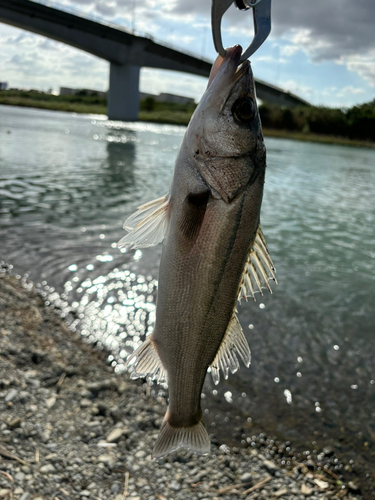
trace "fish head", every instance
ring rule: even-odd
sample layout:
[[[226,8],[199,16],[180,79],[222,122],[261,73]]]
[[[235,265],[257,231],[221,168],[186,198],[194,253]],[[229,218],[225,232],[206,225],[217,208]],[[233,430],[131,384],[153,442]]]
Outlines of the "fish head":
[[[215,193],[219,194],[225,201],[229,202],[256,177],[261,169],[265,167],[265,150],[260,119],[256,99],[254,80],[249,61],[245,61],[242,65],[238,66],[242,50],[240,46],[236,46],[227,50],[227,55],[223,58],[219,56],[213,66],[206,91],[195,111],[188,128],[186,136],[186,144],[189,154],[203,177]]]

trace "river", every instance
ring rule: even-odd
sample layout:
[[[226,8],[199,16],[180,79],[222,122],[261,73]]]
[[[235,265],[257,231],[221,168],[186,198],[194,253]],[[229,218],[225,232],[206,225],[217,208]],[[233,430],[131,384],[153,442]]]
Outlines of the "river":
[[[206,421],[211,433],[223,442],[243,444],[259,431],[287,440],[309,452],[329,445],[352,466],[368,471],[374,460],[375,414],[375,310],[375,150],[308,143],[266,137],[268,163],[261,222],[277,272],[278,285],[273,285],[273,294],[240,304],[239,317],[252,352],[251,369],[243,367],[216,388],[208,376],[204,387]],[[111,360],[117,371],[122,370],[125,357],[153,326],[160,247],[123,253],[114,244],[125,234],[121,224],[139,205],[168,192],[174,163],[184,132],[184,127],[157,124],[110,122],[104,117],[0,106],[0,259],[13,265],[15,271],[45,286],[47,298],[61,308],[62,314],[74,318],[73,325],[92,341],[106,345],[112,352]]]

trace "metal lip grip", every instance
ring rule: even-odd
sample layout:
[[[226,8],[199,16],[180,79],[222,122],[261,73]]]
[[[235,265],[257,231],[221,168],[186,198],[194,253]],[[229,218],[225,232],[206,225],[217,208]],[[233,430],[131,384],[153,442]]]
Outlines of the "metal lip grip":
[[[212,0],[211,18],[213,38],[215,49],[222,57],[226,52],[223,46],[221,32],[221,23],[223,15],[234,2],[239,10],[244,10],[253,9],[254,31],[255,32],[253,40],[242,54],[240,61],[241,63],[250,57],[261,46],[268,36],[271,30],[271,0]]]

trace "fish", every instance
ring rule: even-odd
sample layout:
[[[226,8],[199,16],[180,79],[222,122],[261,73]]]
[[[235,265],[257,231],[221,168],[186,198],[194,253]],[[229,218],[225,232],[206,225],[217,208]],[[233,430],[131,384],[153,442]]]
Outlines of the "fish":
[[[221,371],[225,378],[239,369],[239,357],[246,366],[250,365],[251,353],[237,316],[237,301],[267,289],[271,291],[269,280],[276,280],[274,267],[260,225],[260,217],[266,166],[266,153],[256,98],[254,80],[249,60],[238,66],[242,50],[239,45],[228,49],[224,57],[219,56],[213,66],[206,91],[191,118],[175,163],[172,185],[168,194],[141,206],[123,224],[127,233],[117,245],[129,249],[150,247],[163,242],[159,273],[156,318],[153,331],[128,359],[127,368],[133,378],[145,378],[169,387],[169,404],[152,455],[156,459],[182,448],[201,454],[210,453],[210,441],[203,419],[201,407],[201,395],[206,373],[210,371],[215,384],[219,384]]]

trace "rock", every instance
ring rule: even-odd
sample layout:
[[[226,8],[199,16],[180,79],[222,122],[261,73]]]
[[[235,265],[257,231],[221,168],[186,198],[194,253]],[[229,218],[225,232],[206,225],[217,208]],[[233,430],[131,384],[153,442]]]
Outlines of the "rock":
[[[47,464],[40,467],[40,472],[43,474],[47,474],[52,473],[56,471],[55,467],[51,464]]]
[[[252,482],[252,476],[251,474],[246,472],[247,473],[242,474],[239,479],[240,479],[241,482],[244,483]]]
[[[348,483],[348,487],[351,491],[355,492],[359,492],[360,490],[360,486],[356,483],[353,481],[349,481]]]
[[[11,389],[7,394],[4,399],[5,403],[11,402],[12,401],[17,397],[18,393],[19,392],[15,389]]]
[[[176,491],[179,491],[181,488],[181,484],[174,480],[172,480],[170,484],[170,488]]]
[[[31,495],[27,492],[24,492],[20,498],[19,500],[29,500],[30,496]]]
[[[11,490],[9,489],[0,489],[0,498],[8,498],[6,497],[10,498],[11,492]]]
[[[91,406],[92,406],[92,401],[86,398],[82,398],[80,402],[80,406],[83,408],[87,408]]]
[[[56,401],[56,397],[53,396],[49,398],[46,401],[46,405],[48,409],[50,409],[55,405]]]
[[[334,454],[334,450],[331,446],[327,446],[323,448],[323,453],[327,456],[332,456]]]
[[[106,454],[102,454],[97,457],[97,461],[106,464],[110,463],[114,460],[113,459],[110,455]]]
[[[7,426],[11,429],[19,427],[22,421],[23,420],[19,417],[16,417],[16,418],[8,422]]]
[[[310,470],[314,470],[315,468],[316,467],[314,462],[310,459],[305,462],[306,467]]]
[[[328,488],[329,487],[329,483],[319,479],[314,479],[315,484],[322,490],[324,490]]]
[[[274,474],[279,468],[275,463],[269,460],[264,460],[263,462],[263,466],[272,474]]]
[[[306,496],[308,496],[312,494],[313,490],[311,488],[304,484],[302,484],[301,487],[301,493]]]
[[[109,433],[106,439],[107,443],[115,443],[119,441],[123,434],[123,429],[121,428],[115,428]]]
[[[90,492],[88,490],[84,490],[80,492],[80,496],[83,497],[88,497],[90,496]]]
[[[14,477],[17,481],[23,481],[25,478],[25,474],[22,472],[17,472]]]
[[[138,450],[140,451],[136,452],[134,456],[137,458],[142,458],[146,457],[147,453],[143,450]]]
[[[277,498],[287,494],[288,493],[288,489],[284,487],[273,493],[273,496],[277,497]]]

